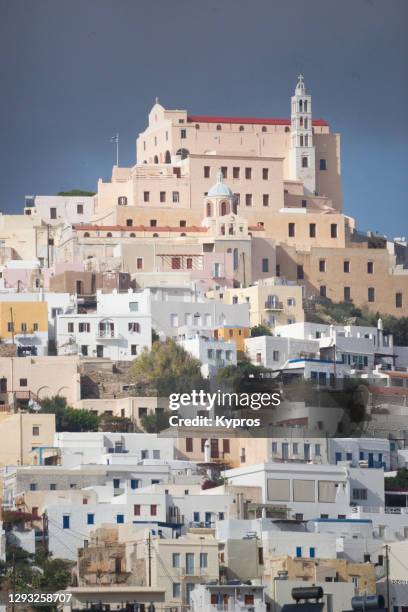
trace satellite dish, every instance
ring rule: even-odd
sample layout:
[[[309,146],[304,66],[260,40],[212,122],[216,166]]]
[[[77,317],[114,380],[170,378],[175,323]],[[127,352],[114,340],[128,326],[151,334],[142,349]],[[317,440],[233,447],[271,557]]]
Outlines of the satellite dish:
[[[31,398],[30,397],[28,404],[30,408],[36,412],[40,411],[41,410],[41,406]]]

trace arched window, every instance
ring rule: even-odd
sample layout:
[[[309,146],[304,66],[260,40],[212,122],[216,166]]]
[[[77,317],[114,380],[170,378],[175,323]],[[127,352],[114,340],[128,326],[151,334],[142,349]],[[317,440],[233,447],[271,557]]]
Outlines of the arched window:
[[[41,279],[37,278],[35,280],[35,287],[38,288],[40,287],[40,280]]]
[[[308,129],[308,120],[306,117],[304,120],[304,125],[305,129]]]
[[[244,126],[242,125],[240,125],[239,130],[241,132],[245,131],[244,130]]]
[[[262,127],[262,132],[267,132],[267,127],[265,126]]]
[[[308,166],[308,158],[304,156],[303,158],[302,156],[302,168],[307,168]]]
[[[300,146],[304,146],[304,139],[303,135],[300,135]]]
[[[136,237],[136,234],[132,232],[131,234],[130,232],[130,237],[132,237],[132,238]]]
[[[181,237],[185,237],[186,235],[186,233],[181,233],[180,235]]]
[[[286,133],[290,131],[290,130],[289,126],[286,126],[284,131],[286,132]]]
[[[106,235],[106,237],[112,238],[110,237],[112,237],[112,233],[110,232],[109,231]]]
[[[85,232],[84,234],[84,238],[89,238],[90,237],[90,233],[89,232]]]
[[[303,117],[300,117],[299,123],[301,128],[303,125]]]
[[[307,112],[308,110],[308,103],[306,99],[304,102],[304,112]]]
[[[212,215],[212,206],[210,202],[207,202],[207,203],[206,211],[207,217],[211,217]]]
[[[299,100],[299,111],[302,112],[303,110],[303,104],[302,100]]]
[[[169,151],[167,150],[165,153],[165,162],[166,164],[170,164],[171,162],[171,155]]]
[[[159,162],[158,156],[156,154],[154,157],[154,164],[158,164]]]
[[[153,237],[155,238],[159,237],[159,234],[157,233],[153,233]]]
[[[199,124],[195,124],[195,129],[198,129],[196,130],[200,129],[200,125]]]
[[[308,144],[308,135],[305,135],[305,145],[307,148]]]
[[[224,200],[222,203],[221,201],[220,214],[221,216],[225,216],[227,213],[227,204]]]
[[[118,205],[125,206],[123,205],[127,205],[127,197],[125,196],[122,196],[118,197]]]
[[[126,226],[129,227],[133,226],[133,219],[127,219],[126,222]]]
[[[222,128],[220,124],[218,124],[216,128],[217,131],[221,131]]]
[[[180,156],[182,160],[186,159],[189,155],[189,151],[187,149],[183,148],[177,150],[176,155]]]

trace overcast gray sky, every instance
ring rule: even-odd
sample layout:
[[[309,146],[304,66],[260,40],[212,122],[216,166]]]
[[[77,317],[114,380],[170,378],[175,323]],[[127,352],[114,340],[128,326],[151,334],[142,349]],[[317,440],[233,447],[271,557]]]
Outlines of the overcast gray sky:
[[[307,87],[313,95],[314,115],[325,118],[342,136],[342,166],[345,212],[358,218],[360,228],[384,231],[390,236],[408,233],[407,212],[407,114],[408,0],[186,0],[0,0],[0,209],[4,212],[21,212],[25,194],[51,194],[72,188],[95,189],[98,177],[109,178],[114,157],[110,137],[119,131],[121,165],[134,164],[136,135],[145,128],[148,113],[156,95],[166,108],[187,108],[190,113],[250,116],[289,116],[289,101],[299,70],[304,73]]]

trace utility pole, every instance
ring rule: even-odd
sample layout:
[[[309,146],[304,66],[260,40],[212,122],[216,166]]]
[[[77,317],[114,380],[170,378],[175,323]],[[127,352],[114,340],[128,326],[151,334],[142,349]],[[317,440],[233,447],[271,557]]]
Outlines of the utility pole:
[[[151,570],[152,552],[151,533],[149,530],[148,541],[148,586],[151,587]]]
[[[45,511],[42,515],[42,541],[44,553],[47,558],[48,556],[48,547],[47,543],[48,527],[48,518],[46,513]]]
[[[16,584],[16,567],[15,554],[13,551],[12,558],[12,604],[11,608],[12,612],[16,611],[15,610],[15,604]]]
[[[387,608],[388,612],[390,612],[390,594],[389,573],[389,547],[387,543],[385,546],[386,567],[386,588],[387,604]]]
[[[116,166],[119,167],[119,133],[116,133],[114,137],[113,135],[111,138],[111,142],[116,145]]]

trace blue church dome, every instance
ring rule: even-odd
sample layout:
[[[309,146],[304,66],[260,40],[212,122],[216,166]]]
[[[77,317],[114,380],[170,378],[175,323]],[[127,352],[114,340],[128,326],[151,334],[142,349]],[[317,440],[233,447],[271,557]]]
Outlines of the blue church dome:
[[[224,183],[224,179],[223,174],[221,170],[217,174],[217,182],[208,192],[208,197],[233,197],[233,193],[229,187]]]

